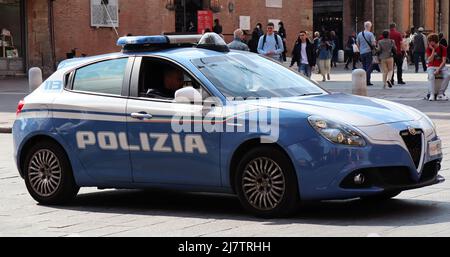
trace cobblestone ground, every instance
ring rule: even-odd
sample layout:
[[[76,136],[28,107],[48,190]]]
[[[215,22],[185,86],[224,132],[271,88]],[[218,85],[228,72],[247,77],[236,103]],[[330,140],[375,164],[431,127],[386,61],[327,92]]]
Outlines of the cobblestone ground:
[[[23,180],[19,177],[12,158],[12,139],[10,134],[0,134],[0,236],[450,236],[450,184],[449,180],[441,184],[425,188],[404,192],[391,201],[380,204],[370,204],[357,200],[321,202],[308,205],[294,217],[287,219],[262,220],[252,217],[242,210],[236,197],[226,195],[133,190],[98,190],[94,188],[83,188],[74,202],[66,206],[40,206],[28,195]],[[426,76],[422,74],[405,74],[407,85],[388,90],[381,89],[380,74],[374,74],[375,87],[369,88],[369,95],[394,101],[413,106],[427,113],[435,122],[443,142],[444,159],[441,174],[450,180],[450,102],[429,102],[422,100],[426,90]],[[324,88],[337,92],[351,92],[350,74],[342,71],[334,72],[331,77],[334,81],[321,83]],[[313,75],[314,79],[320,80],[319,75]],[[7,115],[1,114],[2,119]]]

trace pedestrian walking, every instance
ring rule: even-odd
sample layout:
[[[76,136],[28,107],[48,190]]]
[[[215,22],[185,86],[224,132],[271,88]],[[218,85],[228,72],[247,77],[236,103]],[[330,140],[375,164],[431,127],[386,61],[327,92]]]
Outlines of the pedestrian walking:
[[[405,62],[406,60],[406,64],[404,63],[403,66],[403,67],[407,66],[406,67],[410,64],[412,59],[411,54],[411,50],[410,45],[411,47],[411,41],[409,33],[409,31],[407,31],[403,33],[402,50],[405,54],[404,62]],[[404,68],[403,71],[405,71]]]
[[[364,25],[365,30],[359,33],[357,37],[357,44],[360,50],[361,57],[361,61],[363,66],[363,68],[366,72],[367,84],[368,86],[372,86],[371,79],[371,75],[373,67],[373,58],[375,49],[376,41],[374,34],[371,31],[372,27],[372,23],[368,20]]]
[[[439,43],[444,46],[448,48],[448,42],[445,38],[443,33],[440,33],[439,36]],[[446,51],[448,52],[447,57],[447,63],[450,63],[450,51]]]
[[[248,43],[248,46],[251,52],[256,53],[258,53],[257,49],[258,47],[259,37],[260,39],[258,28],[255,27],[252,33],[251,38]]]
[[[258,32],[258,38],[259,38],[264,35],[263,28],[262,30],[262,25],[261,23],[257,23],[256,28]]]
[[[383,39],[378,41],[378,57],[380,60],[381,68],[383,76],[382,75],[383,81],[383,89],[387,87],[392,88],[393,84],[391,81],[391,77],[393,76],[394,70],[394,58],[397,53],[396,44],[394,40],[390,38],[390,32],[386,30],[383,33]]]
[[[244,32],[240,29],[236,29],[234,32],[234,37],[233,41],[228,44],[228,48],[231,49],[245,51],[249,51],[249,47],[244,43],[245,41],[245,36]]]
[[[320,33],[321,32],[317,31],[315,32],[314,33],[314,37],[313,41],[314,47],[314,51],[316,60],[317,74],[320,74],[320,67],[318,65],[319,61],[318,60],[318,51],[320,44]]]
[[[283,46],[284,50],[282,54],[282,60],[285,61],[286,61],[286,55],[287,51],[286,44],[286,36],[287,38],[286,30],[282,21],[281,20],[278,24],[279,28],[278,30],[278,34],[281,38],[283,42]]]
[[[326,77],[330,81],[331,63],[333,47],[333,43],[327,35],[325,35],[321,38],[318,51],[319,66],[320,72],[323,77],[322,81],[326,81]]]
[[[296,41],[292,54],[292,58],[290,66],[291,68],[296,62],[298,67],[298,71],[304,75],[309,78],[311,77],[311,73],[312,67],[314,67],[316,63],[316,59],[314,51],[314,46],[309,39],[307,35],[306,31],[301,31]]]
[[[346,50],[347,59],[346,63],[345,68],[347,71],[349,69],[348,65],[352,62],[353,66],[352,70],[356,69],[356,64],[359,58],[359,50],[356,43],[356,33],[354,32],[351,33],[353,34],[349,36],[347,41],[345,50]]]
[[[191,21],[190,20],[189,25],[187,31],[193,33],[197,32],[196,28],[193,22]]]
[[[418,73],[419,67],[419,59],[421,60],[423,68],[423,71],[426,72],[427,68],[425,56],[426,46],[428,45],[426,36],[423,34],[424,28],[420,27],[413,37],[413,52],[415,68],[415,72]]]
[[[281,56],[284,50],[282,40],[280,36],[274,33],[274,25],[271,21],[267,25],[266,29],[267,33],[260,37],[258,44],[258,52],[259,54],[267,56],[275,60],[280,62],[282,61]]]
[[[435,100],[442,101],[446,101],[449,99],[445,93],[448,87],[450,80],[450,74],[446,66],[447,52],[447,48],[439,43],[439,39],[438,35],[433,33],[428,36],[428,40],[429,44],[426,50],[426,52],[428,59],[428,69],[429,91],[429,101],[433,101]],[[443,79],[440,89],[436,90],[435,84],[437,78]],[[437,93],[437,98],[434,97]]]
[[[219,19],[215,19],[214,21],[213,32],[217,34],[221,35],[223,30],[221,25],[219,21]]]
[[[400,85],[406,84],[403,80],[403,68],[402,70],[405,54],[406,53],[402,51],[402,45],[403,37],[400,32],[397,31],[397,26],[395,23],[391,23],[393,24],[390,24],[389,38],[393,40],[395,42],[396,52],[394,56],[394,60],[397,70],[397,83]],[[392,85],[394,85],[394,73],[392,73],[392,77],[389,78]]]
[[[444,36],[445,35],[441,32],[440,34],[439,32],[439,44],[443,46],[448,47],[448,43]]]
[[[410,63],[408,64],[413,65],[414,65],[414,52],[413,54],[414,46],[414,41],[413,41],[415,33],[415,27],[412,27],[408,33],[409,35],[409,40],[410,44],[409,46],[410,52],[409,50]]]
[[[332,54],[332,59],[331,66],[333,67],[337,67],[338,57],[339,44],[339,40],[338,36],[337,36],[335,31],[331,31],[330,34],[330,38],[333,43],[334,46]]]

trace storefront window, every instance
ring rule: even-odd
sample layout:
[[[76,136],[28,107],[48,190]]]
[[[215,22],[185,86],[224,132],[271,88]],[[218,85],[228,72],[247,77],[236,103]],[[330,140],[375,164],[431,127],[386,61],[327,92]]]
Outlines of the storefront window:
[[[22,57],[22,33],[21,10],[21,0],[0,0],[0,58],[13,58]]]

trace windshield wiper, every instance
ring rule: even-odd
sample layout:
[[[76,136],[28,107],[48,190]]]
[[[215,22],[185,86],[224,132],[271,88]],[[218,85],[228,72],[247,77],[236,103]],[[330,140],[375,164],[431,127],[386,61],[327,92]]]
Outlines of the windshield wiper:
[[[304,93],[306,94],[297,95],[301,97],[304,96],[308,96],[317,95],[321,95],[324,93]]]

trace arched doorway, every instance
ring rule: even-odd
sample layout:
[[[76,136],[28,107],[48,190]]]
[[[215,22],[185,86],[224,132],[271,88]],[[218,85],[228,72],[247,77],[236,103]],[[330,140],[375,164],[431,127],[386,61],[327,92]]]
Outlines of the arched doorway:
[[[195,32],[197,27],[197,10],[203,10],[203,0],[176,0],[175,3],[176,7],[175,12],[175,28],[176,32],[187,32],[191,21],[193,22],[195,27]]]
[[[313,23],[314,31],[320,31],[322,36],[326,32],[335,31],[338,37],[339,41],[338,49],[342,49],[343,31],[343,1],[341,0],[332,1],[326,0],[314,0],[314,6]]]

